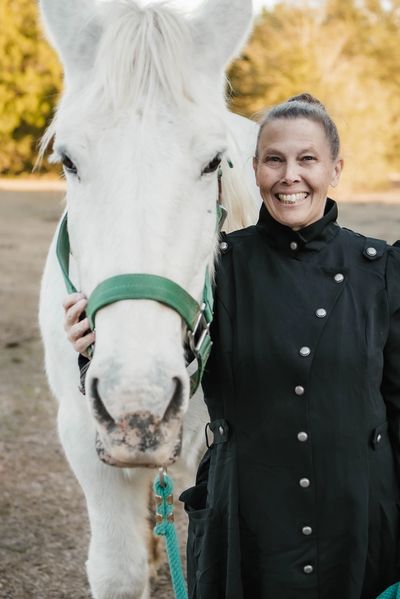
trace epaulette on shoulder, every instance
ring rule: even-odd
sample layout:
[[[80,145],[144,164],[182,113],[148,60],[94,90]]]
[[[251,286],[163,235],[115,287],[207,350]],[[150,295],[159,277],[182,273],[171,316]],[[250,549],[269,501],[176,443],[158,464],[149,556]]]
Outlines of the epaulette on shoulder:
[[[367,237],[346,227],[341,227],[341,229],[347,233],[355,240],[357,240],[357,244],[361,251],[362,256],[369,261],[374,261],[380,259],[384,255],[386,251],[388,246],[386,241],[379,239]]]
[[[365,258],[370,261],[374,261],[380,259],[385,253],[388,247],[386,241],[378,239],[370,238],[364,238],[364,244],[362,249],[362,253]]]

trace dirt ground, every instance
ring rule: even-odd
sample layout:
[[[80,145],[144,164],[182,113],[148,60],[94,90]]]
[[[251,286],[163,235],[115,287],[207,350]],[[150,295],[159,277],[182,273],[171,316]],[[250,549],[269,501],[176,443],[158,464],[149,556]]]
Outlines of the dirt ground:
[[[38,289],[46,251],[58,217],[62,209],[61,192],[16,192],[2,190],[0,194],[0,493],[0,599],[86,599],[90,597],[85,575],[85,563],[88,540],[88,527],[84,502],[81,492],[67,466],[57,438],[55,422],[56,406],[48,390],[43,372],[41,343],[37,323]],[[362,196],[356,202],[340,204],[341,224],[367,235],[380,237],[392,242],[400,237],[400,191],[398,198],[391,196],[390,203],[362,202]],[[172,599],[165,568],[160,571],[155,587],[158,599]]]

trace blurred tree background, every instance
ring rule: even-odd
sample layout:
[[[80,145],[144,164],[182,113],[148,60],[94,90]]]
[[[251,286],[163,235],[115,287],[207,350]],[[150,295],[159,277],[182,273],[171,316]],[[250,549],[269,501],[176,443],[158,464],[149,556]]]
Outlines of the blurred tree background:
[[[52,114],[61,86],[61,70],[56,57],[45,41],[38,20],[37,8],[35,0],[0,0],[0,175],[13,175],[32,170],[37,154],[37,143]]]
[[[338,126],[342,141],[342,149],[346,164],[341,186],[354,191],[381,189],[387,187],[392,173],[400,173],[400,0],[333,0],[305,1],[287,0],[279,3],[273,9],[264,11],[257,23],[251,40],[242,56],[231,68],[230,77],[232,87],[231,104],[233,110],[242,114],[259,116],[265,108],[306,90],[318,97],[325,105]]]
[[[230,100],[232,110],[246,116],[259,117],[266,108],[304,90],[316,95],[328,108],[339,127],[346,164],[344,183],[348,189],[356,191],[382,189],[389,185],[391,173],[400,173],[400,0],[282,0],[272,8],[264,10],[257,20],[251,40],[240,58],[232,65],[229,75],[231,83]],[[45,42],[38,22],[36,2],[32,0],[0,0],[0,174],[8,176],[31,171],[37,152],[37,142],[52,114],[62,83],[61,69],[54,54]]]

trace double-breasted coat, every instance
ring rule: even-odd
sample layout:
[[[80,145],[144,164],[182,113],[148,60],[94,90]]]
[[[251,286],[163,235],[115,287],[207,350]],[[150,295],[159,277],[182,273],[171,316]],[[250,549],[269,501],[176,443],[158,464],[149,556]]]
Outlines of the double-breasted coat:
[[[207,430],[210,446],[198,470],[196,485],[182,494],[189,516],[188,561],[189,597],[200,599],[373,599],[384,589],[400,579],[399,553],[400,381],[400,250],[379,240],[366,238],[337,225],[337,205],[329,199],[323,219],[297,232],[275,221],[262,206],[258,225],[230,234],[223,241],[216,287],[216,312],[213,330],[214,345],[203,384],[211,420]]]

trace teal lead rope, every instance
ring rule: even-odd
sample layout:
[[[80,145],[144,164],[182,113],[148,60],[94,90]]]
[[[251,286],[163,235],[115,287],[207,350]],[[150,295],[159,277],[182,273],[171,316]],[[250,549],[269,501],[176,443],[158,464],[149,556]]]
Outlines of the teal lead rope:
[[[155,535],[164,536],[172,583],[176,599],[188,599],[188,595],[181,562],[179,547],[174,521],[173,486],[171,478],[165,473],[164,469],[160,469],[160,473],[156,477],[153,484],[156,504],[156,524],[154,528]]]
[[[396,583],[381,593],[377,598],[378,599],[400,599],[400,583]]]

